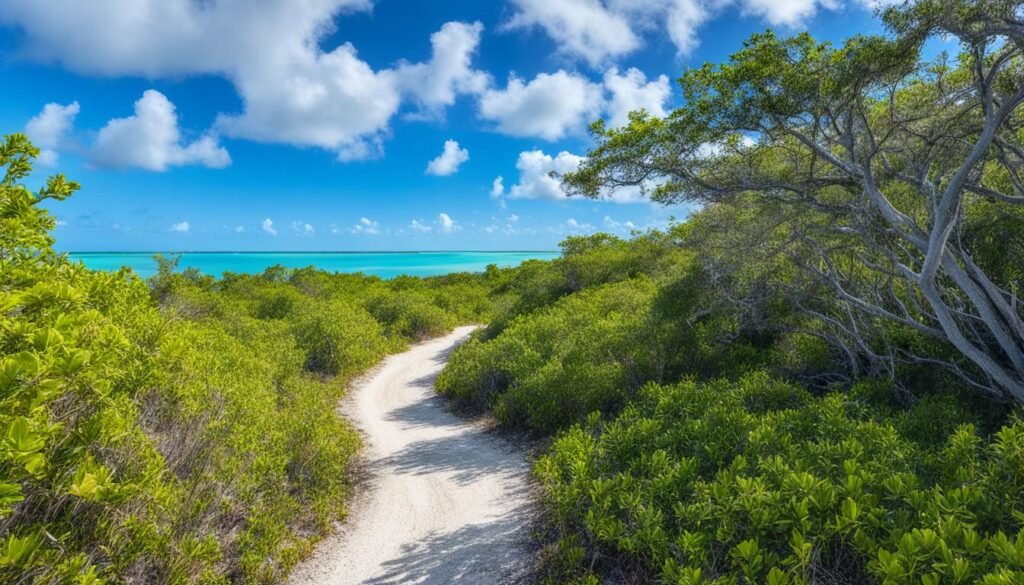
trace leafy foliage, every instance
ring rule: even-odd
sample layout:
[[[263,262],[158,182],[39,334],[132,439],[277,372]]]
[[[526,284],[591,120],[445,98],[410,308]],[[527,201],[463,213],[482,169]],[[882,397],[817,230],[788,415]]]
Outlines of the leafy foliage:
[[[564,178],[571,192],[597,198],[622,185],[645,189],[654,201],[756,206],[784,232],[773,252],[800,271],[800,279],[781,291],[803,316],[815,319],[818,336],[845,354],[851,376],[891,371],[911,363],[945,369],[982,393],[1024,404],[1024,316],[1015,269],[992,255],[1019,249],[1024,193],[1024,83],[1024,29],[1020,25],[1021,0],[918,0],[895,4],[883,12],[888,35],[855,36],[839,46],[818,42],[806,33],[783,39],[770,31],[753,36],[727,61],[685,71],[680,80],[685,105],[663,119],[639,113],[623,129],[594,125],[597,144],[580,168]],[[936,38],[955,39],[961,54],[924,61],[921,48]],[[928,351],[890,340],[889,329],[905,330],[928,337]]]
[[[7,171],[0,188],[0,583],[276,583],[344,511],[348,465],[359,444],[358,436],[334,411],[348,381],[405,344],[463,322],[480,322],[490,310],[485,277],[469,275],[391,282],[359,275],[332,275],[311,270],[271,269],[261,275],[228,275],[219,281],[194,271],[176,272],[176,258],[160,258],[160,273],[148,284],[128,272],[92,272],[51,250],[54,221],[39,202],[69,197],[78,185],[57,175],[35,194],[24,185],[38,151],[17,133],[0,145],[0,166]]]
[[[537,466],[558,523],[573,542],[586,543],[592,555],[631,560],[653,580],[668,583],[747,583],[874,582],[894,584],[941,583],[1013,584],[1024,578],[1024,501],[1018,488],[1024,479],[1021,439],[1024,423],[1015,419],[987,440],[970,423],[959,426],[938,443],[919,444],[868,403],[838,394],[816,399],[800,388],[756,372],[736,382],[685,382],[671,386],[648,385],[618,417],[606,422],[595,419],[564,434]],[[908,419],[927,417],[930,411],[907,411]],[[956,396],[944,396],[946,404],[956,404]]]

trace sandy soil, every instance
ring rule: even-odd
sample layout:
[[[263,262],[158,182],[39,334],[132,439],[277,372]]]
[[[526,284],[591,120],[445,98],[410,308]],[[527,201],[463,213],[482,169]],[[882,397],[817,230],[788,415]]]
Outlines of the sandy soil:
[[[335,535],[322,542],[311,558],[296,568],[289,582],[294,585],[476,584],[495,585],[520,582],[527,576],[531,556],[528,546],[528,528],[530,524],[529,469],[523,452],[504,443],[481,427],[452,415],[432,387],[451,350],[473,330],[466,326],[445,337],[429,341],[387,359],[376,372],[353,389],[342,410],[365,433],[369,475],[344,527]]]

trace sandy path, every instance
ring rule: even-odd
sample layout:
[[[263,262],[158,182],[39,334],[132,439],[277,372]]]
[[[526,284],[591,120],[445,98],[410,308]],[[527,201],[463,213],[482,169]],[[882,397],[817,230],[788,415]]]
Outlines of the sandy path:
[[[366,435],[370,477],[352,506],[352,513],[342,531],[322,542],[311,558],[297,568],[289,582],[295,585],[475,584],[496,585],[522,580],[528,568],[527,532],[529,523],[528,466],[522,453],[507,446],[482,429],[451,414],[433,390],[433,382],[451,350],[473,330],[465,326],[447,336],[415,346],[411,350],[388,358],[377,372],[353,390],[343,410]]]

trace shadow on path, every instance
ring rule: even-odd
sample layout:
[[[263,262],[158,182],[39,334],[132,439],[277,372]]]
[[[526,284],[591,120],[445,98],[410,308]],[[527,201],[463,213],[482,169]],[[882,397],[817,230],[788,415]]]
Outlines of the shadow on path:
[[[446,534],[432,534],[419,542],[403,547],[401,556],[384,563],[384,573],[366,582],[366,585],[396,585],[410,583],[425,585],[510,585],[523,582],[529,574],[522,560],[521,546],[525,545],[522,524],[528,521],[529,508],[524,505],[498,518],[465,526]]]

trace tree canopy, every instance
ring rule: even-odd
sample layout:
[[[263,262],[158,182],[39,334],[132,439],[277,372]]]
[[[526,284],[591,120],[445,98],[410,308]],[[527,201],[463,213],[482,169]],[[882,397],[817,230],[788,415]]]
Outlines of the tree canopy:
[[[891,371],[900,363],[935,364],[992,396],[1024,402],[1024,325],[1019,288],[1024,217],[1024,29],[1023,2],[1012,0],[918,0],[883,12],[888,35],[854,37],[838,48],[805,34],[783,39],[770,32],[751,37],[725,64],[709,64],[687,71],[679,81],[686,104],[663,119],[636,112],[624,129],[593,126],[598,143],[581,167],[563,178],[570,193],[594,197],[623,186],[640,186],[653,200],[665,203],[687,201],[710,205],[754,204],[762,215],[775,218],[778,254],[800,269],[800,276],[779,285],[780,294],[818,322],[817,333],[844,352],[854,373]],[[922,352],[899,339],[905,331],[951,348],[945,356]],[[959,54],[922,59],[927,42],[939,38],[958,42]]]

